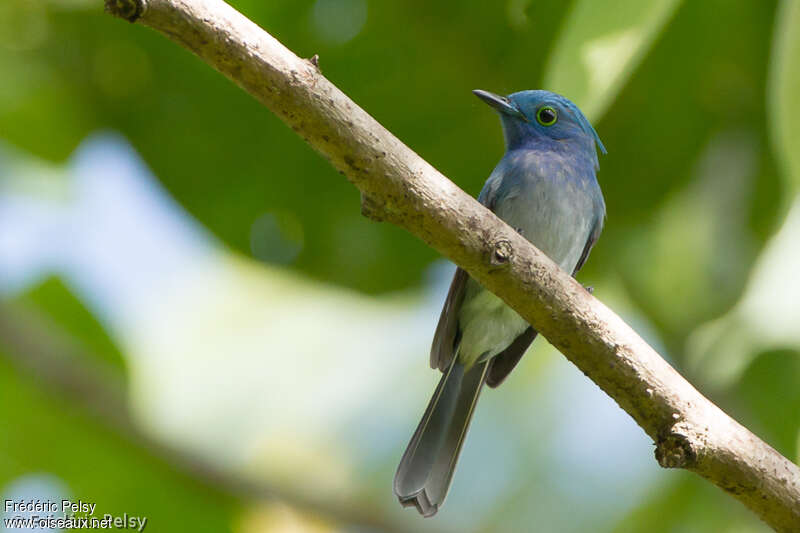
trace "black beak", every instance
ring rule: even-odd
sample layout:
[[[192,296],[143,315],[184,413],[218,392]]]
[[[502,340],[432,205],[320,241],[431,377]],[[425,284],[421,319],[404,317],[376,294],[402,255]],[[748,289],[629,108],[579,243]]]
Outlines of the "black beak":
[[[487,91],[479,90],[473,90],[473,94],[474,94],[497,111],[507,115],[519,118],[527,122],[528,120],[526,116],[522,113],[516,105],[507,98]]]

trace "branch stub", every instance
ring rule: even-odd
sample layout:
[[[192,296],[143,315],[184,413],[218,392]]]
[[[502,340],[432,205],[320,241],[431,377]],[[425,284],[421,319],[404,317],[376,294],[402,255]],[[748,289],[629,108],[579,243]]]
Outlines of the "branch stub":
[[[510,260],[513,254],[513,249],[510,241],[503,239],[494,242],[493,250],[490,259],[490,263],[495,266],[499,266],[507,264]]]
[[[142,15],[146,8],[146,0],[105,0],[105,11],[112,15],[126,20],[132,23],[136,22]]]

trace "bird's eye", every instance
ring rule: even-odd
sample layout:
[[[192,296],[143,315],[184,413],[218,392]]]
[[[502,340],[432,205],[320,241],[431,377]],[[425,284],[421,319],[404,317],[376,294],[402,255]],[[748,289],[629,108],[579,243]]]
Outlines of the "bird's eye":
[[[539,108],[536,115],[537,120],[541,125],[546,126],[550,126],[554,124],[557,120],[557,111],[552,107],[548,106],[544,106]]]

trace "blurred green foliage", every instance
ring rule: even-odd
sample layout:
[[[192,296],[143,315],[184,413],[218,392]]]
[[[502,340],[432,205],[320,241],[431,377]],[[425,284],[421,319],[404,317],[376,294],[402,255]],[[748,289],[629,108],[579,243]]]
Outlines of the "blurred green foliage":
[[[47,472],[69,482],[70,493],[62,496],[97,504],[98,514],[146,516],[153,531],[162,531],[166,524],[169,530],[210,531],[224,531],[230,527],[231,517],[240,507],[233,497],[201,483],[182,473],[176,471],[174,466],[153,456],[136,444],[108,429],[98,425],[97,421],[76,407],[63,402],[59,395],[45,391],[39,382],[15,370],[0,351],[0,404],[5,406],[0,421],[0,486],[29,473]]]
[[[58,278],[53,277],[45,280],[18,298],[16,303],[22,308],[41,311],[42,317],[63,330],[64,334],[79,341],[91,356],[101,358],[122,377],[125,368],[123,356],[111,338],[98,321]]]
[[[91,4],[87,10],[13,0],[5,7],[29,25],[43,25],[41,40],[0,55],[0,65],[16,73],[13,93],[0,100],[2,136],[25,149],[55,161],[63,160],[88,133],[106,127],[124,132],[179,201],[230,246],[249,254],[251,225],[267,210],[294,212],[304,231],[305,245],[295,267],[313,276],[371,292],[394,290],[416,283],[435,254],[398,229],[369,222],[358,215],[358,193],[257,102],[188,53],[152,31],[110,20]],[[387,127],[466,190],[476,195],[503,148],[497,119],[469,93],[473,87],[505,92],[541,86],[553,42],[568,10],[567,2],[530,2],[516,19],[504,8],[478,1],[453,3],[391,2],[371,5],[363,32],[345,44],[329,44],[316,35],[310,16],[312,2],[235,2],[237,7],[303,57],[319,53],[323,72]],[[690,181],[693,167],[711,136],[728,129],[745,130],[758,144],[756,175],[748,177],[754,190],[745,206],[749,228],[764,239],[776,222],[775,202],[781,189],[766,138],[765,87],[774,4],[770,3],[708,1],[683,3],[650,54],[596,126],[609,150],[600,174],[609,209],[609,224],[588,268],[594,272],[621,268],[617,258],[629,244],[630,231],[647,224],[672,193]],[[718,312],[736,295],[733,286],[706,315]],[[26,26],[21,22],[5,35],[7,42],[16,42]],[[564,69],[554,60],[550,75],[556,82]],[[642,301],[651,299],[637,288]]]
[[[797,2],[786,1],[776,21],[776,0],[679,2],[512,0],[504,2],[368,2],[364,27],[346,42],[315,25],[314,2],[241,0],[231,3],[301,56],[319,54],[322,72],[391,131],[468,192],[476,195],[503,150],[498,119],[469,93],[476,87],[503,93],[541,87],[560,91],[588,110],[610,154],[601,158],[600,179],[609,209],[606,229],[581,279],[619,281],[678,367],[683,364],[685,340],[699,324],[724,314],[741,295],[757,255],[782,220],[800,178],[798,135],[800,120],[800,29]],[[62,162],[89,133],[103,128],[125,134],[174,197],[232,250],[285,263],[308,276],[375,294],[418,286],[436,254],[404,231],[360,217],[358,192],[261,105],[188,52],[152,31],[104,16],[99,1],[2,0],[0,14],[0,138],[52,162]],[[236,506],[231,499],[195,485],[107,433],[38,389],[0,360],[0,402],[25,408],[2,410],[3,435],[0,483],[30,469],[47,469],[67,478],[80,493],[91,493],[104,510],[146,508],[149,516],[181,514],[186,530],[223,530]],[[730,389],[708,393],[787,456],[796,458],[800,409],[798,352],[787,350],[762,353]],[[616,531],[722,531],[747,514],[730,498],[701,480],[668,473],[676,481],[627,518]],[[55,280],[26,295],[23,302],[42,309],[75,336],[119,366],[122,357],[102,330]],[[253,248],[253,227],[267,213],[287,228],[300,253],[273,258]],[[46,423],[61,429],[59,455],[48,454]],[[41,442],[41,462],[21,463],[33,442]],[[617,63],[594,71],[592,61],[609,57]],[[783,55],[772,57],[775,42]]]
[[[773,138],[779,158],[785,166],[783,174],[787,180],[789,193],[797,193],[797,185],[800,180],[800,151],[796,150],[800,143],[800,124],[797,119],[800,114],[800,65],[797,59],[800,55],[800,3],[787,1],[782,3],[776,13],[776,27],[774,35],[774,52],[771,57],[771,70],[770,75],[771,91],[768,97],[768,106],[774,126]]]

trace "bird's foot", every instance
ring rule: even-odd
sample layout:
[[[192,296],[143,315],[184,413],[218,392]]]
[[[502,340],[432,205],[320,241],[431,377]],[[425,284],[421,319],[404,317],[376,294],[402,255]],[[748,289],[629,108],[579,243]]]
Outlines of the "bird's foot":
[[[588,286],[584,286],[585,289],[588,293],[593,294],[594,292],[594,287],[590,285]]]

